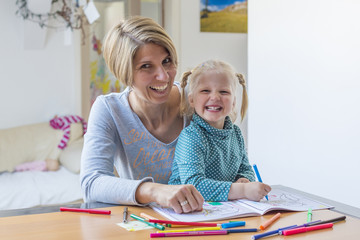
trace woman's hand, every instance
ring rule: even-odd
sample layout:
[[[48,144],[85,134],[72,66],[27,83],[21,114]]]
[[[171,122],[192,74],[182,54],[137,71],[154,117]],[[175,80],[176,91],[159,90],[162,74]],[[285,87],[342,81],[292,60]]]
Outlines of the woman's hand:
[[[160,205],[164,207],[169,207],[173,208],[176,213],[186,213],[196,211],[201,211],[204,203],[204,199],[200,193],[196,189],[193,185],[170,185],[160,184],[156,183],[144,182],[138,188],[136,192],[136,200],[140,203],[144,203],[155,202]]]

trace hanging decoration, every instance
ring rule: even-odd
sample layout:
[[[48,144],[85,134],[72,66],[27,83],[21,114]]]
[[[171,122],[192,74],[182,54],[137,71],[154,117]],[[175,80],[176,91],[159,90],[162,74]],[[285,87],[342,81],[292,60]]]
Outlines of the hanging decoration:
[[[82,8],[77,4],[73,4],[72,0],[52,0],[51,4],[51,8],[50,12],[46,13],[35,13],[31,11],[28,7],[28,0],[17,0],[16,4],[18,8],[15,14],[21,16],[24,20],[28,20],[33,22],[38,23],[41,28],[47,28],[62,29],[69,28],[72,30],[76,29],[80,29],[82,33],[83,40],[84,42],[85,32],[84,28],[85,24],[88,24],[86,17]]]

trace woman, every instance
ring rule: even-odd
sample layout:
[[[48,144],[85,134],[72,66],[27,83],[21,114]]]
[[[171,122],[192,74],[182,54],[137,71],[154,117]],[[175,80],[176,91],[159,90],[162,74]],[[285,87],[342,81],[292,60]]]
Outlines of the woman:
[[[180,117],[180,85],[174,82],[177,64],[177,55],[172,40],[158,24],[149,18],[133,17],[122,21],[111,29],[105,38],[103,50],[106,63],[111,71],[127,88],[122,93],[113,93],[103,96],[99,96],[94,103],[91,110],[82,154],[81,169],[81,184],[85,200],[119,204],[140,205],[155,202],[162,206],[173,208],[178,213],[202,210],[203,198],[193,185],[179,185],[173,186],[167,185],[171,170],[177,139],[182,129],[188,124],[187,119]],[[114,165],[120,177],[113,175]]]

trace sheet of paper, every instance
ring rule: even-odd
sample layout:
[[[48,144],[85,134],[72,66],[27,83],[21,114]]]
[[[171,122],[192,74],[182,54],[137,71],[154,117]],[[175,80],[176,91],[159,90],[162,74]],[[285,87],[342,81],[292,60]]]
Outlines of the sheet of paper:
[[[249,216],[254,215],[259,215],[250,210],[251,209],[246,208],[239,204],[230,201],[228,202],[221,202],[221,204],[215,205],[205,202],[203,206],[203,210],[200,212],[196,212],[184,214],[179,214],[175,213],[172,209],[168,208],[163,208],[159,206],[152,206],[154,210],[158,212],[167,218],[174,221],[194,222],[207,221],[235,218],[235,216],[240,215],[245,215]]]
[[[124,228],[129,231],[136,231],[148,229],[154,229],[154,228],[146,224],[139,221],[129,221],[126,223],[117,223],[117,225]]]
[[[309,199],[305,197],[287,192],[279,189],[273,189],[268,195],[269,201],[264,199],[259,202],[257,202],[246,200],[240,200],[224,202],[220,202],[220,204],[216,205],[205,202],[202,210],[204,211],[184,214],[178,214],[169,208],[164,208],[155,205],[151,205],[152,208],[170,220],[187,222],[192,221],[196,222],[201,221],[212,221],[224,219],[228,219],[242,217],[263,215],[265,213],[271,210],[307,211],[310,207],[314,210],[331,208],[333,207],[314,200]]]
[[[89,23],[91,24],[95,21],[100,17],[100,15],[95,5],[91,0],[87,5],[83,8],[85,16],[86,16]]]
[[[321,209],[332,208],[332,206],[327,205],[323,203],[305,197],[297,194],[293,194],[282,190],[274,189],[268,194],[269,200],[263,199],[259,202],[257,202],[246,200],[241,200],[242,203],[247,205],[262,212],[263,213],[268,211],[272,209],[278,210],[282,209],[292,211],[307,211],[310,207],[314,210]]]

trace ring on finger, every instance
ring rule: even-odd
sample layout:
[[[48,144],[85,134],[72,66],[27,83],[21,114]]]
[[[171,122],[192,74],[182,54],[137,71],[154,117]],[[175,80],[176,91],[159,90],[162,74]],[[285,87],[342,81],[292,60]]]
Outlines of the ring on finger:
[[[188,204],[188,201],[186,200],[180,203],[180,204],[182,207]]]

